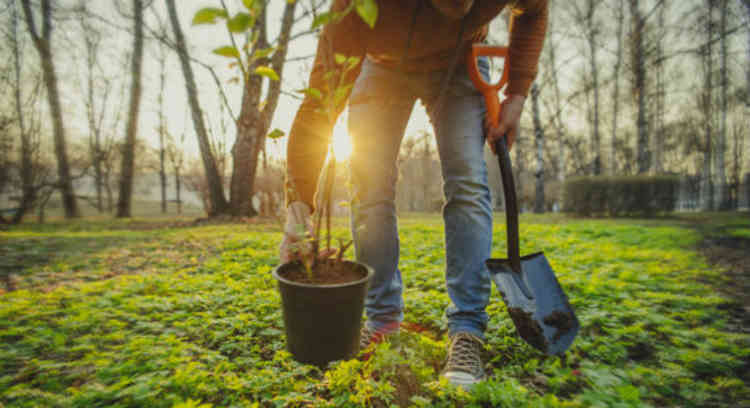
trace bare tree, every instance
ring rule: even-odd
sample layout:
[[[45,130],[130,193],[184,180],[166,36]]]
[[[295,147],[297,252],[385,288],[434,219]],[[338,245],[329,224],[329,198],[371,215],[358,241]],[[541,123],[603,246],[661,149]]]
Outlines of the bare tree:
[[[180,138],[180,145],[179,147],[170,133],[166,132],[167,146],[166,150],[173,172],[175,187],[175,201],[177,205],[177,213],[181,215],[182,211],[181,189],[182,187],[182,169],[184,165],[184,153],[182,149],[182,143],[184,142],[185,136],[184,131]]]
[[[728,208],[737,209],[739,205],[739,199],[740,185],[742,177],[742,171],[744,156],[744,136],[748,130],[748,125],[746,121],[739,120],[734,122],[733,135],[732,164],[729,178],[728,193],[730,203],[728,204]]]
[[[746,51],[745,72],[746,78],[745,101],[745,106],[750,114],[750,30],[747,31],[746,46]],[[750,0],[741,0],[744,6],[745,12],[744,19],[746,27],[750,26]]]
[[[535,185],[535,190],[534,213],[543,213],[545,209],[544,184],[544,132],[541,121],[539,105],[539,86],[535,83],[531,87],[532,105],[532,113],[534,129],[537,167],[534,175],[536,180]]]
[[[703,160],[703,170],[701,188],[701,208],[705,210],[709,210],[713,209],[713,187],[711,169],[712,151],[713,139],[712,141],[713,119],[713,74],[713,44],[714,22],[713,20],[714,0],[706,0],[708,6],[705,18],[707,39],[704,46],[701,54],[704,70],[704,86],[700,101],[701,109],[704,114],[704,126],[705,138],[703,150],[704,155]]]
[[[429,133],[425,131],[420,133],[420,140],[422,143],[422,147],[420,153],[420,165],[421,191],[422,211],[428,211],[431,206],[431,186],[434,181],[434,174],[432,170],[433,152],[430,141],[433,136]]]
[[[41,0],[41,31],[37,30],[30,0],[21,0],[27,27],[39,56],[42,67],[43,76],[47,92],[49,106],[53,124],[55,155],[57,159],[58,175],[57,184],[61,193],[66,218],[79,217],[79,212],[73,187],[66,146],[66,140],[58,88],[58,82],[51,48],[52,28],[52,7],[49,0]]]
[[[158,116],[159,120],[158,124],[159,148],[159,172],[161,192],[161,213],[167,213],[167,177],[166,170],[167,132],[167,127],[164,109],[164,98],[166,78],[166,73],[167,51],[163,42],[159,42],[158,45],[157,57],[160,69],[159,74],[159,93],[157,98],[159,107]],[[162,27],[163,32],[166,29]]]
[[[38,187],[35,182],[33,156],[38,147],[38,142],[34,137],[34,130],[26,120],[26,116],[23,108],[22,85],[22,56],[18,30],[18,17],[15,0],[11,5],[11,29],[8,37],[10,41],[13,53],[14,78],[13,85],[14,103],[16,114],[16,120],[20,141],[20,161],[19,174],[21,181],[21,197],[19,206],[11,221],[15,224],[21,221],[26,213],[31,210],[36,202]],[[4,151],[10,152],[10,148]]]
[[[208,135],[197,93],[197,88],[184,36],[178,17],[174,0],[166,0],[167,9],[174,34],[174,45],[179,57],[184,78],[192,118],[199,147],[207,185],[206,208],[209,215],[225,214],[229,208],[224,193],[223,184],[211,149]]]
[[[592,174],[596,175],[601,175],[601,139],[599,129],[600,88],[599,79],[599,69],[597,57],[597,53],[599,45],[597,40],[600,30],[600,23],[596,17],[596,7],[602,3],[596,0],[586,0],[584,9],[580,9],[578,1],[571,2],[575,19],[579,23],[575,25],[581,28],[583,36],[586,40],[588,51],[590,82],[589,88],[593,94],[593,106],[590,107],[589,118],[591,125],[591,145],[593,152]]]
[[[633,79],[632,90],[637,102],[637,154],[638,174],[649,172],[650,167],[649,136],[647,118],[646,91],[645,87],[646,79],[646,66],[644,44],[644,40],[646,24],[646,19],[642,14],[639,8],[639,0],[629,0],[630,5],[631,23],[631,64],[633,72]]]
[[[727,210],[729,203],[726,179],[726,161],[727,127],[728,101],[728,91],[729,85],[727,71],[727,36],[728,0],[718,0],[719,4],[720,20],[719,26],[720,44],[720,66],[719,70],[720,80],[720,114],[719,131],[716,143],[715,156],[714,160],[716,179],[716,207],[721,210]]]
[[[655,51],[654,71],[655,75],[654,116],[652,121],[655,136],[653,139],[653,156],[652,160],[654,172],[660,175],[664,170],[664,148],[665,140],[667,136],[665,132],[665,114],[666,84],[664,77],[665,72],[664,48],[666,39],[665,12],[667,1],[663,0],[664,5],[659,8],[657,20],[658,24],[654,31],[656,32],[656,38],[653,39]]]
[[[609,169],[612,175],[617,173],[616,157],[618,136],[617,135],[619,130],[618,125],[620,94],[619,96],[620,86],[620,71],[622,64],[622,56],[623,52],[622,39],[625,14],[624,10],[625,0],[617,0],[616,27],[616,54],[615,63],[613,69],[613,94],[612,129],[610,150]]]
[[[130,102],[128,120],[126,126],[126,136],[122,148],[121,169],[117,210],[116,216],[119,218],[131,216],[132,197],[135,155],[135,148],[141,97],[141,82],[143,51],[143,0],[133,0],[134,41],[131,68]]]
[[[88,120],[89,134],[89,154],[94,173],[94,181],[96,193],[95,205],[99,213],[104,211],[103,197],[105,184],[103,162],[107,158],[109,149],[111,149],[112,141],[111,137],[105,137],[102,132],[111,85],[111,81],[104,77],[102,86],[96,86],[94,72],[98,65],[98,56],[102,39],[102,33],[94,27],[87,17],[86,3],[81,3],[81,9],[78,13],[83,34],[86,54],[85,58],[86,66],[86,89],[85,94],[86,115]],[[103,90],[101,95],[100,106],[98,110],[95,95],[98,88]]]
[[[555,129],[558,148],[557,157],[558,180],[562,183],[565,179],[567,166],[566,155],[566,136],[565,125],[562,119],[562,115],[564,111],[564,107],[559,85],[556,52],[558,44],[554,42],[551,36],[546,43],[547,55],[546,61],[548,65],[545,70],[549,75],[553,92],[552,107],[547,110],[553,112],[551,122]]]
[[[280,33],[275,45],[274,51],[270,58],[252,58],[253,54],[271,47],[267,34],[268,16],[265,3],[252,29],[252,36],[258,39],[245,57],[250,62],[243,71],[244,84],[241,109],[237,124],[237,136],[232,150],[233,164],[230,204],[231,213],[236,216],[252,216],[257,214],[252,205],[252,197],[259,156],[265,145],[266,138],[273,115],[276,109],[281,91],[281,81],[293,24],[295,11],[298,1],[286,2],[282,16]],[[252,73],[260,66],[269,66],[279,78],[269,79],[265,101],[261,101],[264,77],[260,75],[245,75],[244,73]],[[240,59],[237,63],[243,68],[244,62]]]

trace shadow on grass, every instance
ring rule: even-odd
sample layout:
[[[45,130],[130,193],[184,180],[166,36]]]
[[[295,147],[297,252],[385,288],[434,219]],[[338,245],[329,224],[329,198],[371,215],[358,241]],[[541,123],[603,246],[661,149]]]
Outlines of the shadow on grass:
[[[45,286],[71,280],[90,280],[97,277],[89,275],[83,276],[77,272],[96,266],[97,258],[92,258],[94,254],[105,252],[111,249],[130,245],[137,240],[145,237],[138,234],[92,233],[43,233],[27,231],[23,233],[15,233],[0,239],[0,279],[4,284],[6,292],[25,287]]]

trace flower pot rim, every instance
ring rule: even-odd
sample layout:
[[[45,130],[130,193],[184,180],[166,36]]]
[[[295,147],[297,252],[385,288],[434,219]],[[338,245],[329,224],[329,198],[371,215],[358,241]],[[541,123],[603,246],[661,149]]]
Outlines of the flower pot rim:
[[[279,274],[279,270],[286,266],[299,261],[294,261],[281,264],[275,267],[272,274],[275,279],[288,285],[309,288],[339,288],[358,285],[368,281],[373,276],[374,272],[370,266],[357,261],[348,260],[344,260],[344,262],[349,262],[364,267],[367,273],[364,277],[358,280],[349,282],[333,284],[317,284],[297,282],[284,278]]]

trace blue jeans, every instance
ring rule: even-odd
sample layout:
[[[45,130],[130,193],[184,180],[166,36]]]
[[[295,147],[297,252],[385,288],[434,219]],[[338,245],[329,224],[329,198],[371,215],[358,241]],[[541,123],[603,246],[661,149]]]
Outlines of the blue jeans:
[[[351,224],[357,260],[371,266],[375,271],[365,303],[369,324],[376,329],[392,327],[403,320],[403,285],[399,265],[399,243],[395,202],[395,191],[398,171],[396,162],[403,134],[415,102],[419,97],[430,113],[443,84],[444,72],[420,73],[405,73],[380,66],[366,59],[350,96],[348,125],[353,147],[351,160],[352,210]],[[482,338],[487,322],[486,308],[491,288],[489,272],[484,263],[490,254],[492,231],[491,199],[487,179],[487,170],[483,155],[485,139],[483,124],[485,108],[482,96],[469,79],[464,65],[460,64],[449,83],[443,99],[441,113],[430,117],[435,131],[444,182],[444,210],[447,290],[452,303],[446,311],[450,332],[467,331]],[[487,78],[489,66],[487,59],[479,59],[480,72]]]

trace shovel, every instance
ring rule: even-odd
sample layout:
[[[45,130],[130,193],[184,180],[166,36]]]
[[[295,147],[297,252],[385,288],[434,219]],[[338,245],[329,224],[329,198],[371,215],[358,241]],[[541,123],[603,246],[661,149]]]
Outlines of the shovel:
[[[520,257],[517,201],[510,157],[504,136],[495,143],[495,151],[498,157],[504,191],[507,234],[508,259],[487,259],[486,264],[494,281],[506,304],[510,316],[520,336],[531,345],[547,355],[561,355],[572,343],[580,327],[579,322],[549,263],[542,252]],[[508,80],[508,48],[475,44],[467,55],[467,63],[469,75],[474,84],[482,93],[485,99],[488,125],[497,126],[501,108],[498,93]],[[478,56],[493,56],[505,58],[505,68],[499,82],[493,85],[484,81],[479,72],[476,61]]]

